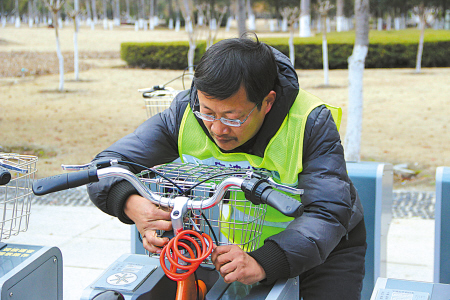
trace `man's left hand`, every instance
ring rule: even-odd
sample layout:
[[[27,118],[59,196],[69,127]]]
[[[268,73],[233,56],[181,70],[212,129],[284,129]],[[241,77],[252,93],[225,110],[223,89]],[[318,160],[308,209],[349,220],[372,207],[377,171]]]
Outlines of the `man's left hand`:
[[[237,281],[247,285],[253,284],[266,278],[266,274],[264,270],[255,259],[242,250],[238,245],[227,245],[225,246],[218,246],[213,250],[211,258],[216,268],[220,273],[226,283],[230,283]]]

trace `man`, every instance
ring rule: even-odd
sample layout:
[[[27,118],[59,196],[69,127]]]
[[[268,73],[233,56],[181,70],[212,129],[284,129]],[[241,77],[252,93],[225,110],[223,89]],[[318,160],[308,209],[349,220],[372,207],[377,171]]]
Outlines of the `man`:
[[[218,246],[212,252],[212,260],[226,282],[239,281],[246,284],[258,283],[271,284],[280,278],[299,276],[302,299],[359,299],[364,275],[365,231],[362,208],[356,191],[347,174],[343,151],[337,126],[340,116],[335,113],[336,123],[330,110],[336,110],[299,88],[297,74],[286,56],[263,43],[246,38],[222,40],[209,48],[196,69],[191,89],[179,94],[168,109],[146,121],[133,133],[123,138],[98,155],[96,159],[110,158],[133,161],[150,167],[180,159],[185,162],[246,164],[256,168],[263,168],[273,172],[282,183],[294,185],[306,191],[300,198],[306,209],[302,216],[292,221],[274,213],[269,221],[275,226],[260,248],[247,254],[237,246]],[[89,194],[94,203],[106,213],[116,216],[123,222],[129,224],[135,223],[143,238],[144,248],[157,254],[169,240],[157,236],[155,230],[171,230],[170,213],[162,210],[138,195],[129,182],[111,179],[90,185]]]

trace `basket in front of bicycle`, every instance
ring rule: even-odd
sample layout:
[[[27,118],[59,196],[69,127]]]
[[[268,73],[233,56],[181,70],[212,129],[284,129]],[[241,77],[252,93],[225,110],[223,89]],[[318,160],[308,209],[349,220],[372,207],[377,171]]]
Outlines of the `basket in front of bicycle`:
[[[232,187],[225,193],[221,202],[217,205],[207,209],[193,210],[189,209],[185,219],[184,228],[206,233],[211,236],[216,245],[238,245],[245,251],[253,251],[259,247],[265,215],[267,210],[266,205],[255,205],[246,199],[243,191],[237,187]],[[141,180],[146,183],[153,192],[165,197],[174,197],[183,195],[201,203],[212,196],[217,186],[225,179],[231,176],[242,177],[246,176],[247,169],[242,169],[237,167],[231,168],[215,166],[175,163],[170,163],[153,168],[162,176],[150,171],[146,171],[140,174]]]
[[[38,157],[30,155],[21,155],[13,153],[0,153],[0,167],[5,172],[10,173],[10,181],[4,185],[0,185],[0,241],[19,234],[19,232],[25,232],[28,228],[30,214],[31,210],[32,192],[31,187],[37,170],[36,165]]]
[[[175,97],[180,91],[169,88],[166,88],[162,90],[157,90],[150,92],[144,92],[143,94],[147,115],[147,119],[154,115],[159,113],[168,108]]]

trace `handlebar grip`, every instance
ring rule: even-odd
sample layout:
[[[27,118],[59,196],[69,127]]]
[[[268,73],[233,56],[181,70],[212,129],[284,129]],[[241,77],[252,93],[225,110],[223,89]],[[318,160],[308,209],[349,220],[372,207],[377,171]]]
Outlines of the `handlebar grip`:
[[[33,183],[32,188],[34,194],[39,196],[51,193],[68,189],[80,186],[93,182],[99,181],[97,174],[97,169],[91,168],[93,169],[84,170],[76,172],[70,173],[66,173],[53,176],[37,180]]]
[[[0,167],[0,185],[5,185],[9,183],[11,179],[11,173],[6,169],[2,167]]]
[[[303,204],[295,199],[279,191],[271,189],[265,189],[261,195],[261,199],[263,203],[267,203],[270,206],[276,209],[282,213],[287,216],[296,218],[302,215],[304,210]]]

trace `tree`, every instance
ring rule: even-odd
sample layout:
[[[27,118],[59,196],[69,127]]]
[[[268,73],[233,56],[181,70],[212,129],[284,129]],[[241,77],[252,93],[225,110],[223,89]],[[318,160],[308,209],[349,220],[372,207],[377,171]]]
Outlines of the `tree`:
[[[107,2],[106,0],[102,0],[103,14],[103,27],[105,30],[108,29],[108,25],[107,8]]]
[[[74,34],[73,38],[74,44],[74,72],[75,80],[78,81],[79,79],[79,63],[78,44],[78,40],[79,20],[80,11],[79,8],[79,0],[74,0],[74,7],[73,11],[69,11],[68,13],[69,17],[71,17],[73,21],[74,27]],[[85,3],[89,5],[89,2]]]
[[[295,51],[293,39],[294,39],[294,29],[295,31],[294,24],[298,21],[300,17],[299,8],[297,7],[292,8],[288,7],[283,8],[285,9],[280,9],[280,13],[282,17],[286,20],[287,24],[290,29],[289,48],[289,54],[290,60],[293,66],[295,67]]]
[[[339,32],[344,31],[344,0],[336,0],[336,31]]]
[[[228,8],[227,7],[219,8],[218,6],[214,9],[212,10],[210,5],[208,3],[206,6],[206,10],[204,13],[206,18],[206,22],[205,24],[207,32],[206,43],[207,43],[206,47],[207,49],[214,44],[215,41],[223,19],[226,13]],[[215,18],[214,18],[215,12],[219,13],[219,18],[217,22]]]
[[[327,35],[327,29],[326,22],[328,14],[328,13],[334,6],[330,4],[330,1],[327,1],[319,0],[318,5],[318,10],[320,14],[321,18],[322,26],[321,25],[322,31],[322,47],[323,59],[324,81],[324,86],[329,86],[329,67],[328,58]]]
[[[345,158],[349,161],[360,161],[360,151],[362,124],[363,102],[363,75],[365,60],[368,51],[369,39],[369,0],[355,0],[356,35],[355,42],[352,54],[348,59],[349,67],[349,98],[347,124],[345,140],[344,144],[345,150]]]
[[[246,9],[245,0],[236,0],[237,2],[237,10],[238,32],[239,36],[242,36],[247,31],[246,26]]]
[[[299,33],[300,37],[307,37],[311,36],[311,27],[310,29],[311,18],[310,14],[311,14],[310,10],[310,6],[311,4],[310,0],[301,0],[300,3],[301,12],[299,25],[300,29]]]
[[[18,28],[19,28],[21,24],[19,8],[19,0],[15,0],[15,27]]]
[[[428,7],[430,8],[425,7],[424,1],[420,2],[418,6],[414,8],[415,11],[418,15],[420,20],[419,23],[419,27],[421,31],[416,59],[416,64],[415,73],[420,73],[421,71],[421,64],[423,51],[424,39],[425,29],[427,25],[427,20],[431,19],[435,13],[435,9]]]
[[[57,0],[50,0],[50,2],[46,2],[46,4],[48,8],[52,13],[53,21],[53,26],[55,30],[56,40],[57,51],[57,55],[59,62],[59,86],[58,90],[63,92],[64,84],[64,59],[62,55],[61,50],[59,38],[58,25],[58,13],[61,9],[64,3],[64,0],[63,1]]]
[[[93,25],[97,24],[98,20],[97,12],[96,7],[96,2],[97,1],[93,0],[91,2],[92,13],[92,17]],[[91,29],[94,29],[94,26],[92,26]]]
[[[194,74],[194,62],[195,50],[197,46],[197,41],[199,38],[199,31],[197,26],[194,26],[194,20],[195,20],[192,1],[190,0],[183,0],[183,4],[181,7],[181,9],[185,23],[186,30],[188,34],[189,43],[188,58],[188,65],[189,73]]]

